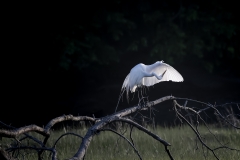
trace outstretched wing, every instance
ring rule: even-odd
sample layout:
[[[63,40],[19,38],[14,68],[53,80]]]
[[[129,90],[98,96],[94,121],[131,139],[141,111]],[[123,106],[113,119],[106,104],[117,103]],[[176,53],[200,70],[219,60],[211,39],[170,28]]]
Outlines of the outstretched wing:
[[[151,73],[154,72],[159,76],[163,74],[165,71],[165,74],[164,74],[162,79],[160,80],[158,80],[155,76],[151,77],[144,77],[143,80],[143,85],[147,86],[151,86],[157,83],[164,81],[183,82],[183,78],[181,74],[171,66],[165,63],[160,63],[160,64],[154,67],[149,67],[147,71],[147,72]]]
[[[122,90],[124,88],[128,88],[129,90],[129,84],[128,86],[129,82],[129,73],[126,77],[122,86]]]

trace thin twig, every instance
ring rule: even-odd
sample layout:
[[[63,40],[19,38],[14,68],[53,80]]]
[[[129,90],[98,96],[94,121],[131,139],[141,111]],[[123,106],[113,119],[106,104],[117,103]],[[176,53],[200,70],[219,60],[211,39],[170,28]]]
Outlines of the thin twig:
[[[141,159],[142,160],[142,158],[138,151],[133,144],[133,143],[130,142],[126,137],[114,130],[109,128],[104,128],[106,129],[101,129],[98,131],[110,131],[118,135],[127,141],[132,147],[138,156],[140,160]]]

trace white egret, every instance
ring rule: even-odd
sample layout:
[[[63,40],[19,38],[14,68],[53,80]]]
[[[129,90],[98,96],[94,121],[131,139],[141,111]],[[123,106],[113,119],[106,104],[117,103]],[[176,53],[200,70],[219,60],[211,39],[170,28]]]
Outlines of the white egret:
[[[146,65],[142,63],[139,64],[132,68],[130,72],[125,79],[123,84],[122,87],[119,99],[119,101],[121,97],[126,90],[127,100],[128,98],[129,94],[129,90],[131,93],[135,92],[136,88],[144,86],[146,86],[148,87],[160,82],[165,81],[182,82],[183,80],[183,78],[180,73],[171,66],[165,63],[162,62],[164,61],[158,61],[151,65]],[[118,103],[115,111],[116,112],[118,105]]]

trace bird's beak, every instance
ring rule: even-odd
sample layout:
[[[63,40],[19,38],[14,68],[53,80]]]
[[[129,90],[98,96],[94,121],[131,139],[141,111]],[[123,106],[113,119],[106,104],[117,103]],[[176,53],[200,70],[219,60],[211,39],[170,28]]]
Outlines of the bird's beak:
[[[167,69],[163,72],[162,76],[164,76],[165,72],[166,74]]]

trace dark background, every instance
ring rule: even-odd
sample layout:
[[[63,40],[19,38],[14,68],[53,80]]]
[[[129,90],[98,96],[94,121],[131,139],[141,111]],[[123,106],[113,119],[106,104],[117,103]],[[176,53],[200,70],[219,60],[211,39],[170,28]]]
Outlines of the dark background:
[[[32,124],[44,125],[51,119],[64,114],[85,115],[100,117],[114,112],[123,81],[132,67],[139,63],[150,64],[163,60],[179,71],[185,79],[183,83],[162,82],[149,88],[147,92],[150,101],[165,96],[170,95],[189,98],[211,103],[216,103],[239,102],[240,77],[239,66],[240,59],[239,38],[239,20],[237,4],[232,1],[221,2],[217,1],[169,1],[165,0],[159,1],[136,0],[132,1],[115,0],[111,2],[102,2],[89,1],[76,4],[16,4],[6,5],[6,10],[1,21],[2,30],[1,43],[2,78],[0,121],[16,126],[20,126]],[[156,114],[157,124],[174,124],[171,102],[164,102],[156,107],[160,111]],[[137,96],[128,104],[124,95],[123,101],[120,102],[119,110],[137,104]]]

